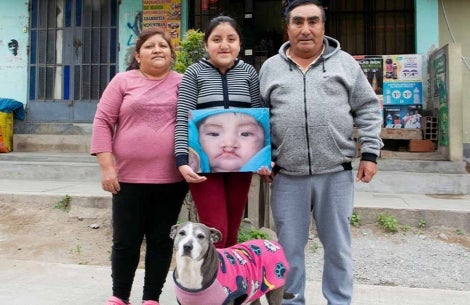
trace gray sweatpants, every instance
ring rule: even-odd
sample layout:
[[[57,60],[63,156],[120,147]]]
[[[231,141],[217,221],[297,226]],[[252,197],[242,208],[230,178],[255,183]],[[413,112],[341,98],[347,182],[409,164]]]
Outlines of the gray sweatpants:
[[[351,248],[350,219],[353,210],[354,180],[352,171],[347,170],[328,174],[305,176],[291,176],[280,173],[276,175],[272,184],[271,206],[277,234],[279,241],[283,246],[291,269],[288,275],[285,290],[296,295],[293,299],[283,301],[283,305],[305,305],[304,291],[306,282],[305,261],[305,249],[308,239],[312,213],[314,218],[319,238],[324,248],[324,259],[322,289],[324,297],[328,300],[328,305],[349,305],[351,301],[353,285]]]

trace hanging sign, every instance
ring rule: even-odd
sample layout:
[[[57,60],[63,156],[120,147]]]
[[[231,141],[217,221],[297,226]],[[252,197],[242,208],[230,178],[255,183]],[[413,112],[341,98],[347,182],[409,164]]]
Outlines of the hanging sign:
[[[159,28],[164,30],[167,35],[171,38],[172,44],[176,47],[180,44],[181,28],[181,0],[143,0],[143,28]]]

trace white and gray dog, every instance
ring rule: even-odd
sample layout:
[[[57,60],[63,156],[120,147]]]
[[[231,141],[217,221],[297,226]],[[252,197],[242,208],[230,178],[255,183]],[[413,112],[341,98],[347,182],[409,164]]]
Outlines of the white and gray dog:
[[[269,305],[281,305],[283,297],[290,298],[289,294],[284,293],[285,280],[289,267],[282,248],[277,242],[265,240],[254,240],[238,244],[230,248],[216,249],[213,243],[221,239],[221,232],[214,228],[210,228],[200,223],[186,222],[186,223],[174,225],[171,230],[170,237],[174,239],[174,245],[176,252],[176,266],[173,276],[175,283],[175,290],[178,301],[181,305],[217,305],[252,304],[261,305],[259,298],[265,294]]]

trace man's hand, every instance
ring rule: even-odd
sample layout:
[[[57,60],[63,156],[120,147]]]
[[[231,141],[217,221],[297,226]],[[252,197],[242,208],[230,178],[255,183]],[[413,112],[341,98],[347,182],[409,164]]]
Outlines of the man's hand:
[[[358,170],[356,177],[356,182],[360,181],[365,183],[369,183],[370,182],[377,171],[377,164],[373,162],[364,160],[360,162]]]

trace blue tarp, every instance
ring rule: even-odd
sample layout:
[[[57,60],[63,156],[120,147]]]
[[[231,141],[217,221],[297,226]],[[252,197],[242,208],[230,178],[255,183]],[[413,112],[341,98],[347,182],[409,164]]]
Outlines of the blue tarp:
[[[13,115],[15,119],[24,120],[25,116],[24,104],[16,100],[8,98],[0,98],[0,112],[10,113],[13,112]]]

